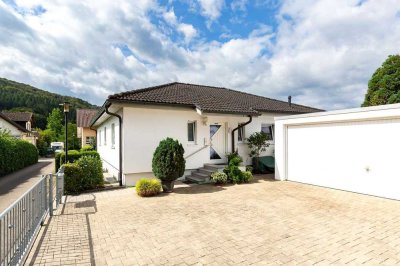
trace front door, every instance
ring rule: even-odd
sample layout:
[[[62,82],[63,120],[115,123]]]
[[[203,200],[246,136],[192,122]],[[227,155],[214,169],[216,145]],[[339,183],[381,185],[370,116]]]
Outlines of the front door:
[[[223,163],[226,161],[225,152],[225,144],[226,140],[225,135],[225,128],[223,124],[216,123],[211,125],[210,126],[210,160],[214,163]]]

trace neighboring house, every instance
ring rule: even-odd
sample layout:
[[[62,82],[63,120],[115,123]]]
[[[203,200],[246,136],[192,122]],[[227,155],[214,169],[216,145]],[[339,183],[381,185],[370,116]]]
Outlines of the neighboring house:
[[[187,173],[193,169],[201,168],[205,164],[223,164],[227,162],[226,154],[237,149],[239,153],[244,159],[244,164],[251,165],[251,159],[248,155],[249,151],[245,139],[255,132],[264,131],[274,137],[274,117],[285,115],[315,112],[322,110],[314,108],[281,101],[223,88],[181,83],[171,83],[163,85],[121,93],[109,96],[91,124],[97,131],[97,149],[103,161],[103,165],[112,175],[119,176],[121,184],[134,185],[138,178],[152,176],[152,161],[153,153],[161,140],[167,137],[171,137],[180,141],[185,149],[185,154]],[[274,144],[273,139],[264,155],[274,155]]]
[[[36,141],[38,137],[38,136],[37,132],[33,131],[32,132],[33,120],[33,113],[29,112],[14,112],[2,111],[1,114],[9,120],[7,121],[12,121],[14,125],[18,125],[18,133],[14,130],[16,129],[10,130],[13,136],[19,138],[23,139],[35,145],[36,147]],[[8,124],[10,123],[5,123]]]
[[[30,132],[24,127],[23,127],[20,125],[9,119],[4,113],[0,112],[0,131],[4,131],[9,133],[12,137],[24,139]]]
[[[3,111],[2,113],[14,122],[30,131],[32,130],[33,120],[33,113],[31,112],[11,112]]]
[[[94,145],[95,143],[96,135],[96,131],[90,128],[90,123],[91,121],[98,111],[99,110],[93,109],[77,109],[76,111],[77,133],[77,137],[81,139],[81,146],[88,145]]]

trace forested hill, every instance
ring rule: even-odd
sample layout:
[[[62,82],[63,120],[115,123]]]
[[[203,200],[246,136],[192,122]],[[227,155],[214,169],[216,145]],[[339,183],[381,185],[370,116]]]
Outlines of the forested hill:
[[[34,127],[38,127],[44,129],[46,126],[46,119],[48,115],[52,110],[54,108],[60,107],[59,104],[63,102],[71,102],[71,110],[69,116],[70,121],[75,121],[76,117],[76,108],[93,108],[97,107],[81,99],[68,96],[64,96],[38,89],[29,85],[9,80],[4,78],[0,78],[0,111],[8,110],[15,111],[29,111],[34,113]]]

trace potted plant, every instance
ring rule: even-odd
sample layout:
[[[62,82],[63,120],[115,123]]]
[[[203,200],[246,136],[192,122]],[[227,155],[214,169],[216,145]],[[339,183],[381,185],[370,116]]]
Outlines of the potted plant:
[[[180,177],[184,174],[185,167],[184,150],[183,146],[178,141],[171,138],[166,138],[160,142],[153,155],[152,166],[152,170],[156,177],[160,179],[162,184],[163,192],[172,192],[174,185],[175,180]]]
[[[259,172],[259,159],[261,152],[264,152],[269,145],[268,140],[270,140],[270,136],[263,132],[255,132],[248,138],[247,139],[248,146],[250,150],[250,152],[249,156],[253,158],[254,158],[255,163],[254,170],[256,173]]]

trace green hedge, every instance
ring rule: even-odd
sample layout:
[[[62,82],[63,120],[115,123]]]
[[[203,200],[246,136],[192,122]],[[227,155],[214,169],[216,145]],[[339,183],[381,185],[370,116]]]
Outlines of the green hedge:
[[[83,172],[81,168],[77,165],[72,163],[68,163],[64,165],[64,190],[65,194],[74,194],[78,193],[83,190],[82,185]]]
[[[0,176],[3,176],[38,162],[38,151],[36,147],[32,144],[26,141],[6,136],[0,136]]]
[[[82,151],[80,152],[76,150],[69,150],[68,153],[68,162],[71,163],[75,162],[77,160],[83,156],[92,156],[97,158],[100,159],[100,156],[97,151]],[[57,153],[55,156],[55,171],[57,172],[61,165],[63,165],[65,162],[65,153],[63,152],[61,153]]]
[[[88,190],[99,188],[104,186],[104,182],[102,168],[102,164],[100,159],[96,157],[92,156],[83,156],[74,163],[70,163],[64,164],[65,183],[64,188],[66,194],[74,194],[82,192]]]

